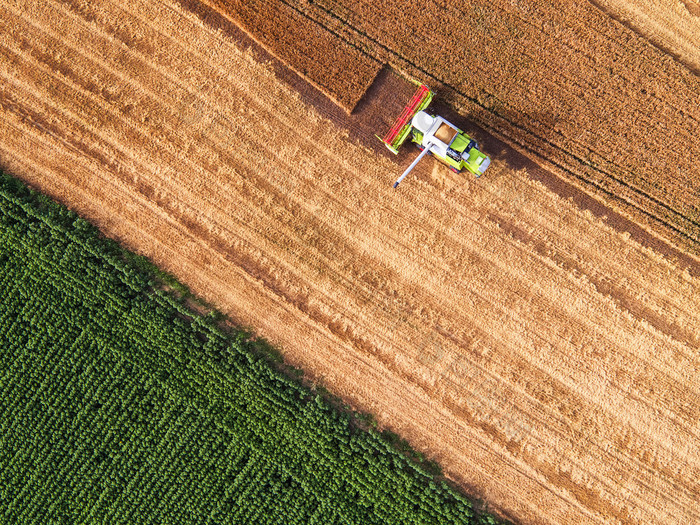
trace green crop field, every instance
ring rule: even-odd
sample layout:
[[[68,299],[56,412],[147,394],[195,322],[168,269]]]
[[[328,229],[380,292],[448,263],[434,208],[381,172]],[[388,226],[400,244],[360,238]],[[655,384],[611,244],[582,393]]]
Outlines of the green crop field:
[[[230,334],[217,328],[212,316],[201,316],[186,308],[182,300],[162,288],[158,275],[71,212],[0,173],[0,490],[0,522],[5,523],[319,523],[389,524],[494,523],[490,515],[475,517],[471,503],[394,447],[383,433],[358,428],[351,414],[336,408],[310,389],[284,374],[253,350],[251,342],[241,333]]]

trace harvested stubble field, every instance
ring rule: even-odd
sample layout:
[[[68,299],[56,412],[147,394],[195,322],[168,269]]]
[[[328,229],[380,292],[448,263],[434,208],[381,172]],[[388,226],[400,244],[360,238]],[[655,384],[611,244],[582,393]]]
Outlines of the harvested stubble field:
[[[75,209],[109,235],[148,257],[235,319],[282,347],[286,358],[361,410],[375,413],[380,424],[397,432],[442,464],[447,475],[505,515],[531,523],[690,523],[700,520],[697,500],[700,489],[700,356],[700,270],[692,257],[682,267],[534,181],[527,169],[513,169],[506,160],[513,152],[496,152],[488,175],[478,180],[454,176],[433,161],[421,164],[403,192],[390,186],[402,166],[355,141],[275,75],[275,67],[176,2],[5,1],[0,8],[0,161],[2,167]]]
[[[700,141],[696,140],[700,122],[700,78],[697,74],[698,53],[696,1],[659,3],[601,1],[589,2],[534,0],[475,1],[469,3],[415,0],[352,0],[276,0],[267,4],[271,10],[293,10],[318,24],[318,31],[327,31],[381,63],[389,63],[442,89],[440,95],[477,123],[548,165],[550,169],[685,249],[700,254]],[[224,9],[230,18],[246,25],[246,11],[230,0],[202,0]],[[257,38],[271,40],[283,35],[268,25],[250,29]],[[344,79],[328,90],[337,99],[349,83]],[[306,69],[311,80],[326,78],[324,68]],[[300,52],[292,59],[308,65],[310,57]],[[308,31],[301,26],[295,37],[305,43]]]

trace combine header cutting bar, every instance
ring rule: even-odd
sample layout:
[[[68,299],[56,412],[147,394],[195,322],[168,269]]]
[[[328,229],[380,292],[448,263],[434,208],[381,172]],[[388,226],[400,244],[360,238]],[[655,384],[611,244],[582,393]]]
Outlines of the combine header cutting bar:
[[[426,108],[430,103],[434,94],[426,85],[420,84],[419,88],[387,134],[381,139],[385,144],[389,150],[398,155],[398,149],[403,143],[409,134],[411,126],[411,120],[416,113]]]

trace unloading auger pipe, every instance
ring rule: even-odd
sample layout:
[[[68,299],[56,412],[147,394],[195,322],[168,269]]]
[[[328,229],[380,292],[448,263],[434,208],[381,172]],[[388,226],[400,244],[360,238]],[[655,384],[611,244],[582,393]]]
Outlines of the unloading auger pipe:
[[[414,168],[418,163],[429,151],[433,143],[428,143],[425,147],[418,157],[417,157],[393,185],[393,188],[396,188],[399,184]]]

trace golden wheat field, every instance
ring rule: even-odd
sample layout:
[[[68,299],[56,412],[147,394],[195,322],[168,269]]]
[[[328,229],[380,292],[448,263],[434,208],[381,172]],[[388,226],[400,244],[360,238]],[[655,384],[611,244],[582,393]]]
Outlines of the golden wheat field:
[[[476,127],[494,163],[481,179],[451,173],[441,164],[425,159],[396,192],[390,184],[413,157],[413,150],[394,159],[361,137],[370,130],[315,99],[320,95],[283,65],[234,29],[226,31],[178,1],[2,0],[0,10],[0,166],[92,220],[105,233],[172,273],[238,323],[249,326],[281,348],[286,359],[356,408],[375,414],[380,425],[405,436],[414,447],[440,463],[449,478],[501,515],[521,523],[692,523],[700,521],[700,262],[599,203],[586,207],[580,191],[532,162],[514,162],[520,154]]]
[[[697,0],[670,2],[590,2],[535,0],[476,0],[469,2],[366,0],[275,0],[270,2],[230,0],[180,1],[185,7],[202,15],[214,27],[226,29],[217,17],[227,18],[237,23],[334,98],[351,109],[359,87],[365,85],[372,73],[371,60],[397,68],[439,89],[439,97],[480,126],[547,167],[551,171],[683,249],[697,255],[700,238],[700,179],[696,160],[700,155],[697,131],[700,124],[700,78],[693,63],[697,61]],[[322,38],[345,50],[337,60],[347,66],[342,75],[321,66],[327,45],[311,56],[306,50]],[[305,19],[305,24],[287,25],[261,23],[268,11]],[[299,42],[297,54],[283,43],[292,39]]]
[[[622,0],[597,0],[592,3],[597,5],[611,16],[629,26],[668,53],[675,57],[697,73],[700,73],[700,0],[670,0],[650,2]]]

